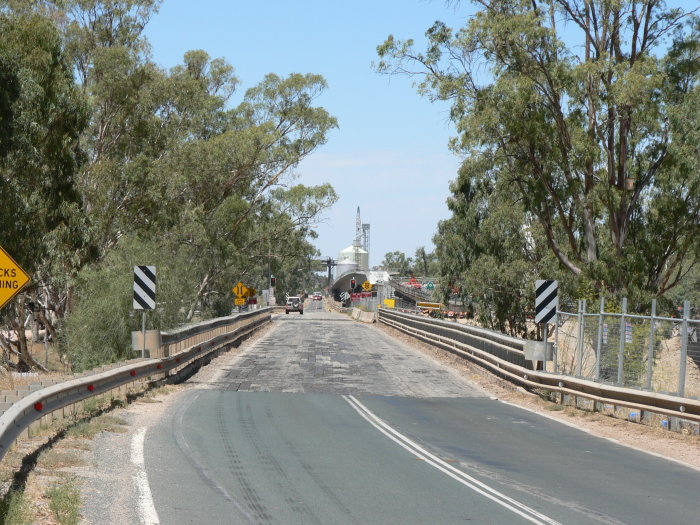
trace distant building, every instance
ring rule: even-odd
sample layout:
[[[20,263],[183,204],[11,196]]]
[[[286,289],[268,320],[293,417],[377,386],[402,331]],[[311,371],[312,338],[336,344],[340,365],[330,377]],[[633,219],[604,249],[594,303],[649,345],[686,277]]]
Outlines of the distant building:
[[[356,264],[358,269],[369,269],[369,254],[367,251],[356,245],[352,245],[339,252],[338,259],[340,265],[347,260]],[[337,275],[343,273],[338,270]]]

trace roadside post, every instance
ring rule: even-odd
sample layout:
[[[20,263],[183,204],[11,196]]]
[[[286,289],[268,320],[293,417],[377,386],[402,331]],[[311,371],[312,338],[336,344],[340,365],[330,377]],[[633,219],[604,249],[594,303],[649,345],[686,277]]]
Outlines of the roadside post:
[[[558,294],[558,281],[554,280],[536,280],[535,309],[535,323],[544,323],[543,330],[543,370],[547,359],[548,323],[554,319],[554,323],[557,324]],[[534,368],[538,370],[538,362],[535,362]]]
[[[156,305],[155,299],[156,293],[156,266],[134,266],[133,303],[134,310],[142,310],[142,325],[141,358],[145,357],[146,346],[146,310],[154,310]]]

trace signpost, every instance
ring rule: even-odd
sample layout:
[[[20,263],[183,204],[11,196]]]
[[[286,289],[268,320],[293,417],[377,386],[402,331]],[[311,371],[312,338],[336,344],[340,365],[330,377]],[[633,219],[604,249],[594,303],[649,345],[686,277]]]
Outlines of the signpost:
[[[427,289],[432,291],[434,288],[434,284],[431,280],[427,285],[426,287]]]
[[[155,309],[156,304],[155,300],[156,290],[156,266],[134,266],[133,303],[133,308],[142,310],[142,334],[143,340],[141,357],[145,357],[146,345],[145,317],[146,318],[145,310]]]
[[[248,288],[241,282],[238,282],[233,288],[233,293],[238,297],[245,297],[248,292]]]
[[[21,291],[23,287],[32,280],[29,276],[1,246],[0,248],[0,308],[6,304]]]
[[[535,315],[535,323],[544,323],[544,331],[543,344],[545,359],[547,354],[546,350],[548,337],[548,323],[554,319],[556,315],[558,306],[558,281],[554,280],[536,280]]]
[[[366,280],[362,285],[362,288],[366,291],[370,291],[372,288],[372,286],[370,282]]]
[[[233,288],[232,290],[236,297],[234,300],[234,305],[240,307],[247,304],[247,299],[255,295],[258,291],[253,288],[246,287],[243,283],[239,281]]]

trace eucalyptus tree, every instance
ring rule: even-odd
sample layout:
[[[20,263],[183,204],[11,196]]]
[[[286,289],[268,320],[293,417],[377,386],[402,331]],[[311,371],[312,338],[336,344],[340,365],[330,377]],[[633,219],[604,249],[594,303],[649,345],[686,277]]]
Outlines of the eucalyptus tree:
[[[590,282],[601,294],[611,290],[661,295],[677,285],[700,256],[696,240],[700,230],[700,155],[697,148],[700,123],[698,76],[698,18],[691,13],[655,0],[478,0],[479,11],[455,32],[438,21],[426,33],[429,45],[423,53],[416,50],[411,40],[399,41],[390,36],[379,48],[379,72],[417,75],[419,91],[434,100],[448,100],[458,136],[450,143],[454,151],[485,163],[485,171],[505,185],[525,212],[541,229],[546,247],[573,280]]]
[[[75,181],[82,157],[78,139],[87,119],[86,107],[79,91],[76,87],[68,64],[62,51],[61,36],[51,20],[40,14],[2,9],[0,13],[0,78],[0,185],[2,245],[34,279],[27,291],[44,316],[48,298],[46,290],[62,278],[63,271],[81,257],[84,241],[80,230],[81,200]],[[6,352],[16,352],[23,366],[39,366],[29,353],[24,326],[29,302],[23,294],[3,310],[3,315],[15,332],[14,339],[0,335],[0,341]]]

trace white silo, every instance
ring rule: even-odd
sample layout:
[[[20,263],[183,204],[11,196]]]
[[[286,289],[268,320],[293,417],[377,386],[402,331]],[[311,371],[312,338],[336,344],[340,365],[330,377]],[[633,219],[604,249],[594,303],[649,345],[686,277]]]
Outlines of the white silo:
[[[342,261],[339,257],[340,262],[337,263],[335,269],[335,275],[338,276],[342,275],[347,272],[354,271],[358,269],[358,265],[353,260],[349,259],[343,259]]]
[[[357,269],[369,269],[369,255],[367,251],[356,245],[352,245],[339,252],[338,261],[343,261],[347,259],[357,264]]]

